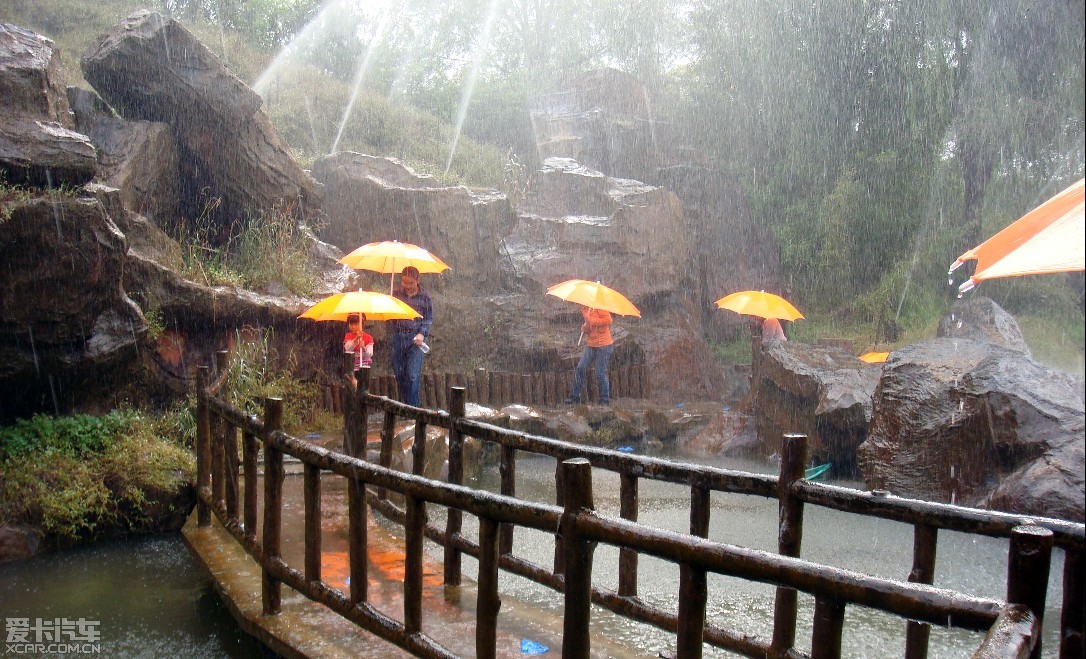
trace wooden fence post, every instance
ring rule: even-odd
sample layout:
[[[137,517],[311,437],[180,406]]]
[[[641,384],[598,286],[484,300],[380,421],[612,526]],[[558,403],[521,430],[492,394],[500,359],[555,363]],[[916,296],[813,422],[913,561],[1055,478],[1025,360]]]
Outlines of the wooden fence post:
[[[784,438],[778,485],[779,511],[779,555],[798,558],[801,550],[803,513],[803,502],[792,494],[792,484],[803,478],[807,459],[807,436],[803,434],[785,434]],[[774,610],[774,624],[771,648],[775,656],[783,656],[794,646],[797,614],[797,590],[778,586],[776,592]]]
[[[490,519],[481,517],[479,531],[479,555],[476,641],[476,656],[480,659],[493,659],[497,656],[496,649],[496,640],[497,618],[501,603],[498,591],[499,576],[498,559],[498,524]]]
[[[256,436],[249,432],[244,432],[243,439],[244,501],[243,506],[244,528],[245,534],[252,542],[256,542],[256,535],[258,511],[257,470],[258,444]]]
[[[225,504],[228,522],[233,523],[238,521],[239,465],[238,458],[238,430],[234,425],[224,425],[223,433]]]
[[[208,402],[208,378],[209,366],[199,366],[197,372],[197,412],[196,416],[197,434],[197,496],[198,527],[205,527],[210,526],[211,522],[210,508],[204,498],[211,490],[210,408]]]
[[[815,606],[812,639],[811,659],[839,659],[841,655],[841,646],[845,609],[845,603],[826,597],[817,597]]]
[[[426,520],[426,505],[423,499],[409,495],[406,499],[404,530],[405,537],[404,606],[404,629],[409,635],[421,631],[422,621],[423,562],[424,555],[423,549]],[[414,439],[412,450],[412,474],[423,475],[426,450],[426,423],[416,420]]]
[[[1035,526],[1020,525],[1014,528],[1010,535],[1006,601],[1009,603],[1025,605],[1034,613],[1039,626],[1043,621],[1053,542],[1053,535],[1050,530]],[[1030,657],[1036,659],[1041,656],[1041,639],[1038,638]]]
[[[618,595],[625,597],[636,597],[638,589],[637,579],[638,565],[638,553],[632,549],[623,546],[619,552]],[[638,477],[624,471],[620,475],[620,518],[633,522],[637,522],[639,503],[639,482]]]
[[[1079,658],[1086,655],[1086,646],[1084,628],[1086,624],[1086,584],[1084,578],[1085,565],[1082,552],[1076,549],[1065,548],[1063,583],[1063,602],[1061,616],[1061,638],[1060,655],[1061,659]]]
[[[457,485],[463,485],[463,436],[456,423],[465,417],[465,390],[461,387],[455,387],[450,390],[451,402],[449,412],[451,417],[450,422],[448,456],[448,482]],[[459,586],[461,582],[461,552],[454,547],[454,541],[459,538],[462,528],[462,511],[455,509],[449,509],[447,515],[446,533],[448,542],[444,548],[444,581],[447,586]]]
[[[304,575],[306,580],[310,582],[321,581],[321,494],[320,467],[305,463],[303,476],[304,528]]]
[[[500,491],[502,495],[515,497],[516,487],[516,449],[502,445],[499,469],[500,479]],[[500,526],[499,551],[504,554],[512,553],[513,535],[515,524],[507,523]]]
[[[590,658],[590,625],[592,582],[592,564],[595,542],[580,539],[576,531],[576,518],[585,512],[594,510],[592,486],[592,466],[586,458],[574,458],[562,462],[564,498],[565,503],[559,531],[563,542],[566,566],[564,580],[564,614],[562,656],[567,659]]]
[[[685,564],[680,564],[680,584],[678,608],[677,656],[699,659],[702,655],[707,596],[707,575],[704,569]],[[691,487],[690,531],[691,535],[704,538],[708,536],[710,512],[710,490],[698,485]]]
[[[938,528],[926,525],[914,525],[913,566],[908,578],[909,582],[919,583],[933,585],[937,545]],[[906,622],[906,638],[905,659],[927,659],[930,633],[930,624],[911,621]]]
[[[281,532],[282,488],[284,476],[282,451],[270,445],[269,439],[273,434],[281,429],[282,411],[282,398],[264,398],[264,432],[263,437],[265,461],[264,467],[264,510],[262,556],[262,596],[263,614],[268,615],[277,615],[281,609],[281,584],[268,570],[268,562],[281,558]]]

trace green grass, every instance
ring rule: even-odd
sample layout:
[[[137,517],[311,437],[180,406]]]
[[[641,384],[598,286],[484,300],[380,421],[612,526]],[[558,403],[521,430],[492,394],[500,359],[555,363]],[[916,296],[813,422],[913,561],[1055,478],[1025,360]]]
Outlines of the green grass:
[[[141,520],[141,512],[151,494],[170,492],[194,480],[195,463],[191,452],[180,444],[161,435],[163,419],[134,410],[116,410],[105,416],[79,415],[55,418],[39,415],[0,429],[0,523],[34,526],[66,543],[95,536],[96,529],[104,525],[125,524],[128,529]]]

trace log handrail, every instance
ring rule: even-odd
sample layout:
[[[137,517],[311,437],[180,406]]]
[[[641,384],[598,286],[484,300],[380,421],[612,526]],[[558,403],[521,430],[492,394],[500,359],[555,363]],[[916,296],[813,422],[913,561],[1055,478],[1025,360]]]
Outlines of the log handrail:
[[[941,528],[1012,538],[1011,564],[1034,576],[1047,574],[1048,560],[1033,562],[1038,542],[1066,550],[1064,613],[1065,639],[1081,644],[1081,620],[1067,610],[1081,602],[1083,525],[1059,520],[986,511],[855,491],[803,480],[699,466],[593,448],[503,428],[463,418],[464,387],[452,387],[448,399],[454,413],[411,407],[361,389],[344,394],[345,446],[353,455],[364,455],[365,418],[369,410],[384,412],[390,441],[389,418],[416,420],[415,474],[389,469],[387,451],[382,451],[382,465],[312,445],[279,430],[275,403],[267,407],[264,421],[231,406],[210,390],[203,370],[197,395],[199,523],[206,526],[212,512],[263,569],[265,614],[279,611],[279,583],[284,583],[370,631],[420,656],[453,656],[421,630],[421,588],[405,583],[404,624],[387,617],[366,603],[365,547],[365,503],[405,525],[408,536],[409,576],[419,576],[423,535],[446,546],[446,585],[459,582],[459,554],[466,553],[480,559],[477,640],[479,656],[494,656],[494,620],[498,607],[496,570],[504,569],[567,593],[567,615],[578,616],[587,600],[619,613],[676,632],[685,656],[700,656],[700,640],[752,656],[805,656],[793,649],[787,623],[771,642],[721,629],[704,619],[704,576],[709,571],[774,584],[782,591],[801,591],[815,596],[817,656],[838,656],[845,605],[858,604],[930,624],[990,631],[983,647],[1002,648],[1026,644],[1035,655],[1045,592],[1029,585],[1034,579],[1009,579],[1007,602],[974,597],[930,585],[925,560],[916,559],[908,582],[873,577],[807,561],[798,556],[804,502],[910,523],[933,534]],[[296,457],[305,465],[307,529],[319,513],[319,472],[332,472],[348,479],[352,583],[348,597],[319,580],[319,534],[307,533],[305,571],[286,566],[278,552],[278,519],[282,484],[281,455]],[[762,552],[708,540],[708,494],[713,491],[753,494],[794,502],[795,510],[780,513],[796,522],[783,525],[780,553]],[[426,425],[449,429],[452,446],[465,436],[500,444],[502,451],[502,495],[420,477]],[[682,535],[636,523],[636,482],[643,477],[691,486],[691,533]],[[680,565],[683,617],[641,602],[636,595],[636,556],[643,552]],[[515,453],[522,450],[559,459],[558,506],[515,499]],[[520,525],[560,536],[553,572],[511,554],[512,529]],[[591,547],[600,542],[615,545],[634,576],[620,577],[619,593],[591,585]],[[591,507],[591,466],[615,471],[624,478],[621,517],[600,516]],[[445,506],[451,520],[466,512],[481,520],[478,544],[461,535],[458,524],[441,529],[426,522],[426,504]],[[255,458],[257,442],[264,444],[266,463],[263,539],[255,534]],[[236,430],[244,432],[244,520],[238,519]],[[377,493],[390,491],[407,498],[405,511]],[[567,628],[581,640],[585,622],[566,619]],[[574,572],[564,574],[562,564],[578,556]],[[906,656],[926,656],[926,637],[919,648]],[[1011,614],[1026,604],[1033,618]],[[228,444],[235,458],[219,457]],[[450,458],[450,480],[462,480],[455,472]]]

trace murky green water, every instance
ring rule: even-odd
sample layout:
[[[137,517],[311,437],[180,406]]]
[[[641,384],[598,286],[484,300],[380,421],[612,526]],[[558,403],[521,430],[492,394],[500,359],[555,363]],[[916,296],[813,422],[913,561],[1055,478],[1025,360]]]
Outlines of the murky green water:
[[[27,618],[32,626],[41,618],[48,626],[55,618],[98,620],[100,652],[78,656],[172,658],[257,658],[266,656],[260,644],[241,630],[213,589],[212,584],[178,534],[114,541],[37,557],[31,560],[0,564],[0,620],[6,624],[5,639],[10,640],[9,618]],[[0,656],[58,656],[50,653],[8,652],[8,644],[2,646]],[[33,631],[28,640],[34,641]]]

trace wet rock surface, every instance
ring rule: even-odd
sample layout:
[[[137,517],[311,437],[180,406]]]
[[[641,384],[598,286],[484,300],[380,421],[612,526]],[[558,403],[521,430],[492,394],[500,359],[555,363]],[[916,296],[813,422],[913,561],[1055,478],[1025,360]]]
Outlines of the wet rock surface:
[[[81,185],[91,179],[95,172],[95,149],[88,136],[75,132],[74,117],[68,105],[60,59],[52,41],[35,33],[12,25],[0,23],[0,172],[8,182],[42,186]]]
[[[989,298],[981,296],[956,301],[948,312],[939,321],[936,337],[970,339],[999,345],[1032,356],[1015,318]]]
[[[142,9],[118,24],[81,58],[82,74],[107,103],[124,119],[166,123],[176,136],[179,158],[182,212],[192,219],[204,213],[227,229],[230,223],[251,214],[282,208],[299,217],[315,217],[320,205],[320,187],[295,161],[263,111],[261,98],[227,69],[217,57],[178,22]],[[208,206],[217,198],[222,203],[216,208]]]
[[[348,253],[363,244],[385,240],[396,240],[425,246],[451,267],[450,276],[428,277],[424,285],[435,290],[450,288],[477,295],[497,292],[502,289],[499,273],[502,257],[499,241],[511,221],[509,203],[504,194],[493,191],[441,186],[431,176],[419,175],[394,160],[343,151],[320,158],[314,163],[313,175],[325,188],[324,207],[325,221],[319,232],[320,238]]]
[[[936,338],[893,351],[884,366],[867,441],[859,449],[857,459],[868,487],[910,497],[972,505],[988,505],[1012,512],[1059,517],[1079,521],[1084,520],[1084,429],[1083,378],[1042,366],[1020,351],[968,339]]]
[[[811,345],[791,341],[772,343],[764,352],[761,382],[754,399],[753,407],[758,436],[762,438],[766,454],[779,453],[784,433],[805,433],[810,438],[809,453],[811,460],[818,463],[833,462],[838,475],[853,475],[855,471],[855,450],[866,438],[872,414],[872,399],[879,381],[881,365],[868,364],[839,348]]]

